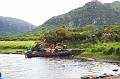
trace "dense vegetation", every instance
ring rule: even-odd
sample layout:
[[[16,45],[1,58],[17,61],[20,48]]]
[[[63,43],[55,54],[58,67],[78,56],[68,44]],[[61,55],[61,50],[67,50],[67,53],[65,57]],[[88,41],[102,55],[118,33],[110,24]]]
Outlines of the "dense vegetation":
[[[48,40],[49,43],[50,41],[54,42],[52,41],[56,42],[56,41],[58,42],[63,41],[67,41],[65,40],[73,42],[71,41],[79,41],[81,43],[85,43],[89,42],[94,43],[103,42],[101,43],[106,42],[120,42],[120,25],[106,25],[98,27],[99,26],[93,25],[87,25],[82,27],[76,28],[75,28],[64,26],[61,28],[55,31],[49,32],[45,34],[44,33],[46,40]]]
[[[120,58],[120,25],[106,25],[98,27],[95,25],[88,25],[78,28],[67,27],[65,26],[60,29],[57,30],[53,32],[50,32],[45,34],[45,38],[47,43],[53,43],[58,42],[62,44],[66,44],[68,47],[69,48],[81,48],[85,49],[84,53],[80,54],[83,56],[93,57],[96,56],[100,58],[106,57],[111,58],[117,59]]]

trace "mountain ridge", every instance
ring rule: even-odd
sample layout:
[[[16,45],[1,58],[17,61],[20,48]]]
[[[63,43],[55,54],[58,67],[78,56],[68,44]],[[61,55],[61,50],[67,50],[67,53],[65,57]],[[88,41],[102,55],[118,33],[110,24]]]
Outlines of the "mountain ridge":
[[[35,28],[34,25],[22,20],[15,18],[10,17],[6,17],[0,16],[0,35],[4,36],[5,35],[13,35],[22,34],[30,31]]]
[[[106,24],[119,24],[120,22],[120,1],[116,1],[111,3],[102,3],[96,0],[93,0],[93,1],[86,3],[84,6],[80,7],[77,8],[72,10],[67,13],[61,15],[55,16],[54,16],[46,21],[46,22],[42,24],[42,25],[35,29],[37,32],[38,28],[40,32],[42,27],[43,31],[44,30],[50,31],[49,30],[48,28],[52,27],[51,28],[56,26],[57,29],[60,26],[69,26],[78,27],[89,24],[94,24],[98,26]]]

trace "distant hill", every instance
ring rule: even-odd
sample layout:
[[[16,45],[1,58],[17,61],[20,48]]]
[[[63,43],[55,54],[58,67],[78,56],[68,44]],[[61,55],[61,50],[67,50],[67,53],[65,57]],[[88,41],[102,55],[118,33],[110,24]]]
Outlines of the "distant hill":
[[[106,24],[120,24],[120,1],[116,1],[112,3],[104,3],[104,4],[96,0],[94,0],[92,1],[87,3],[82,7],[77,8],[72,10],[69,12],[68,13],[57,16],[55,16],[46,21],[46,22],[34,30],[34,32],[42,32],[40,33],[48,31],[52,29],[58,28],[60,26],[68,26],[77,27],[89,24],[94,24],[98,26]]]
[[[34,27],[35,29],[34,25],[31,24],[22,20],[14,18],[8,17],[4,17],[0,16],[0,35],[11,35],[22,34],[32,30]]]

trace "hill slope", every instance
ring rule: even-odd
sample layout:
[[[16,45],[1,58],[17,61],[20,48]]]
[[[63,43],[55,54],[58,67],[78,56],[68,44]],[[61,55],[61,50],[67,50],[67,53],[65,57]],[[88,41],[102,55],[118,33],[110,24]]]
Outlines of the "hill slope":
[[[112,3],[106,3],[104,4],[96,0],[86,3],[83,7],[80,7],[76,9],[72,10],[69,12],[68,13],[57,16],[55,16],[46,21],[42,26],[40,26],[33,31],[37,31],[35,32],[40,31],[41,31],[42,28],[42,32],[45,32],[45,30],[50,30],[46,28],[51,28],[53,29],[57,27],[58,29],[58,26],[62,26],[66,25],[69,26],[78,27],[84,25],[90,24],[94,24],[100,26],[98,25],[111,24],[119,24],[120,22],[120,2],[118,1],[116,1]]]
[[[35,26],[31,24],[22,20],[14,18],[6,17],[4,17],[0,16],[0,35],[11,35],[22,34],[32,30],[34,27]]]

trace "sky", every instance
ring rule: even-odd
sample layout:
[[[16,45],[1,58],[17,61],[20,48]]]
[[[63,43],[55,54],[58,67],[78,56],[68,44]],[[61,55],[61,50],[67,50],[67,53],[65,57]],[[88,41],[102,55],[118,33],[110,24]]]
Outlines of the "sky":
[[[28,22],[33,24],[33,25],[37,26],[42,24],[49,19],[54,16],[60,15],[68,12],[73,9],[80,7],[81,7],[86,3],[92,1],[90,0],[0,0],[0,16],[11,17],[21,19]],[[114,1],[117,1],[115,0],[99,0],[100,2],[105,3],[110,3]],[[119,1],[120,1],[120,0],[116,0]]]

